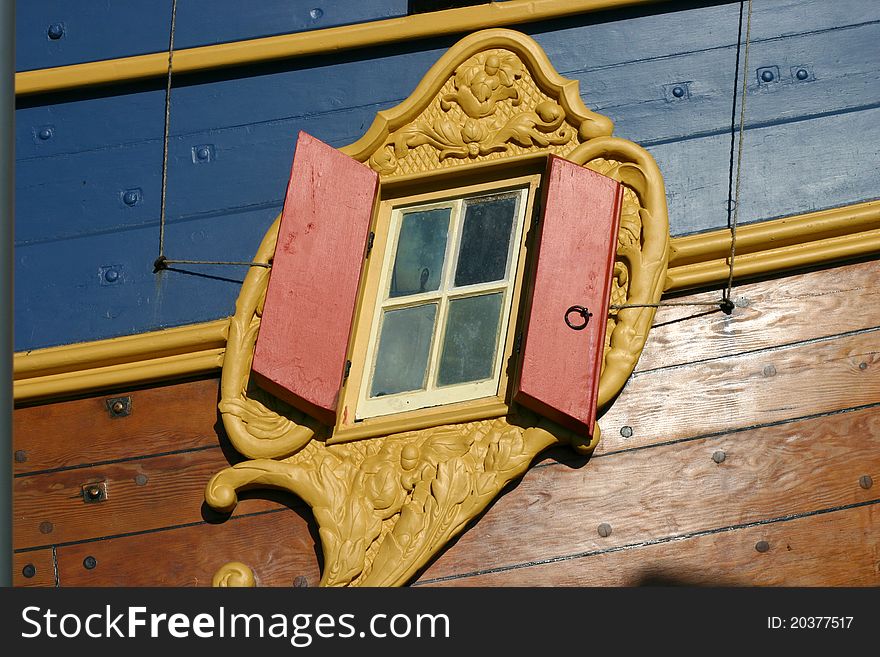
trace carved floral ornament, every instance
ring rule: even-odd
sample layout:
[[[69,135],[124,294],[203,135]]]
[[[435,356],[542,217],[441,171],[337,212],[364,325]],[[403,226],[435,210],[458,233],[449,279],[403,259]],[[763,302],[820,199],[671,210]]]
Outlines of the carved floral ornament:
[[[492,502],[508,482],[522,475],[539,452],[562,442],[588,454],[599,440],[598,426],[591,443],[516,405],[506,417],[467,422],[337,444],[327,444],[328,429],[265,392],[250,381],[250,371],[270,270],[254,266],[245,279],[230,326],[221,382],[220,410],[227,434],[236,449],[250,459],[217,473],[206,486],[206,502],[217,510],[230,511],[236,506],[238,490],[273,487],[294,493],[311,507],[319,529],[324,559],[321,586],[401,586],[410,580],[441,548]],[[624,189],[610,304],[634,306],[608,312],[598,403],[603,408],[618,394],[634,368],[646,340],[655,309],[644,305],[659,302],[667,268],[668,222],[662,178],[651,156],[635,143],[611,137],[612,121],[585,108],[575,81],[560,78],[539,46],[524,34],[496,28],[472,34],[453,46],[431,69],[408,100],[379,114],[365,136],[342,151],[380,173],[382,182],[458,167],[479,167],[497,160],[534,158],[553,153],[619,181]],[[254,578],[246,565],[234,561],[220,569],[213,580],[217,586],[253,586]],[[274,254],[279,223],[278,219],[267,232],[253,260],[267,263]]]

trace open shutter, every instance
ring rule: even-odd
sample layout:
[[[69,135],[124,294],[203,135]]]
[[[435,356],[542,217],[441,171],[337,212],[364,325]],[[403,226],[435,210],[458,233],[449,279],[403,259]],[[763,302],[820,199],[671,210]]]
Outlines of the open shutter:
[[[360,278],[378,185],[378,175],[371,169],[307,134],[300,131],[297,143],[252,367],[252,375],[260,386],[304,412],[329,425],[335,424],[338,395],[345,375],[347,348],[352,327]]]
[[[596,404],[606,329],[606,320],[622,199],[622,188],[616,181],[561,158],[550,155],[544,186],[543,215],[540,224],[540,239],[522,351],[521,366],[515,401],[582,435],[592,436],[596,415]],[[578,307],[587,309],[592,316],[587,317]]]

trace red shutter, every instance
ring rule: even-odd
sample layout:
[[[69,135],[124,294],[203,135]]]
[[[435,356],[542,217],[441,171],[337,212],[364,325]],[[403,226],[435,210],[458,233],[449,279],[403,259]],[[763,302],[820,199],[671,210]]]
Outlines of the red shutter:
[[[519,381],[514,400],[577,433],[592,436],[595,419],[599,377],[602,360],[612,271],[616,251],[622,193],[620,183],[559,157],[550,156],[544,183],[543,217],[540,223],[540,241],[535,268],[529,315],[526,323]],[[576,306],[585,307],[592,315],[581,330],[574,330],[586,322]]]
[[[347,348],[352,327],[360,277],[378,184],[378,175],[371,169],[301,131],[297,142],[252,368],[252,375],[260,386],[304,412],[329,425],[335,424],[338,395],[344,378]]]

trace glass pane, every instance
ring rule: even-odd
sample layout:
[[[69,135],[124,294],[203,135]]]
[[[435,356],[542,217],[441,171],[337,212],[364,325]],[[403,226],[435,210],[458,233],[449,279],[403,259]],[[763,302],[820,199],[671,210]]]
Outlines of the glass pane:
[[[440,285],[446,249],[450,212],[451,208],[440,208],[425,211],[407,212],[402,218],[397,249],[393,268],[389,294],[391,298],[437,290]]]
[[[458,261],[455,278],[455,287],[505,279],[509,249],[516,205],[516,196],[509,196],[487,200],[475,200],[467,202]]]
[[[371,386],[370,397],[375,397],[407,391],[419,390],[425,388],[425,379],[437,308],[437,304],[427,304],[419,306],[385,311],[383,317],[379,347]]]
[[[503,296],[503,292],[451,300],[449,304],[447,326],[438,374],[438,385],[441,386],[481,380],[492,377]]]

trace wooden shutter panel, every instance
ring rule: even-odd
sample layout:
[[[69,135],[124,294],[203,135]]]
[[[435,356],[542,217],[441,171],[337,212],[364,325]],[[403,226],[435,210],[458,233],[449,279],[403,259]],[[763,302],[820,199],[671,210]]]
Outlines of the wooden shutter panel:
[[[252,367],[252,375],[260,386],[304,412],[329,425],[335,424],[338,395],[345,375],[347,348],[352,327],[360,278],[378,185],[378,175],[371,169],[307,134],[300,131],[297,143]]]
[[[550,155],[544,186],[543,215],[540,224],[539,244],[522,350],[520,374],[514,400],[578,434],[592,436],[596,415],[596,403],[606,328],[606,319],[620,216],[622,188],[616,181],[561,158]],[[582,330],[575,330],[566,323],[566,314],[574,327],[583,324],[585,319],[575,310],[568,312],[574,306],[586,307],[592,315]]]

